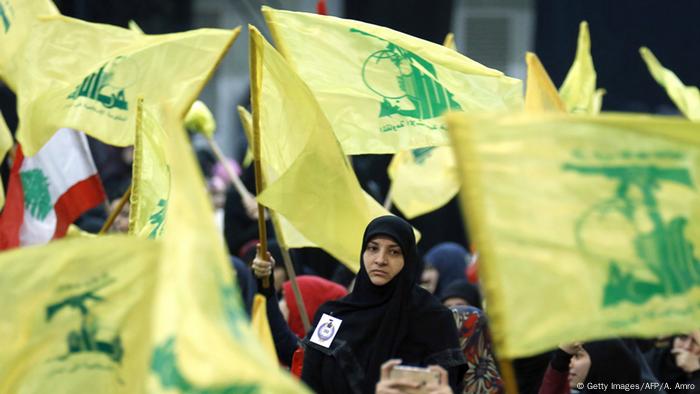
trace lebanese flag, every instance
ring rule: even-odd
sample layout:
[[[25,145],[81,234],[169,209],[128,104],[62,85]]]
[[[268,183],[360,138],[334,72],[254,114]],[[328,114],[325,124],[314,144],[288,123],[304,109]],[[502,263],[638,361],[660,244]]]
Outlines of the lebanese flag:
[[[26,245],[45,244],[51,240],[63,237],[66,233],[69,225],[85,212],[104,202],[106,197],[84,133],[71,129],[64,128],[57,131],[53,137],[32,157],[24,157],[19,145],[10,175],[5,208],[0,216],[0,249],[7,249]]]

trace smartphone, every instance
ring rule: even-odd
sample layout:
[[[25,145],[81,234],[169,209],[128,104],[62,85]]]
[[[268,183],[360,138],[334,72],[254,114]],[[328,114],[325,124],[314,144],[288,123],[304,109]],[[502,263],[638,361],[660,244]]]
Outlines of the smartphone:
[[[427,393],[426,386],[431,383],[440,384],[440,373],[437,371],[433,371],[426,368],[415,367],[411,366],[399,365],[393,368],[390,373],[390,379],[400,379],[412,382],[419,383],[419,388],[404,389],[403,392],[410,394],[422,394]]]

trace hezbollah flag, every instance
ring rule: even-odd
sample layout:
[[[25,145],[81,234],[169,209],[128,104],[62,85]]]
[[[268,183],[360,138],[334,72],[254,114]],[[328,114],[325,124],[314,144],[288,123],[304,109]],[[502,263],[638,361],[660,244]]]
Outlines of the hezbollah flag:
[[[26,64],[26,58],[19,55],[22,48],[26,43],[39,16],[46,15],[55,15],[60,14],[51,0],[0,0],[0,49],[0,77],[11,90],[17,93],[17,83],[18,73]]]
[[[274,211],[270,211],[271,219],[273,223],[277,240],[282,247],[286,249],[292,248],[319,247],[310,241],[305,237],[285,218]],[[250,154],[250,160],[253,161],[251,149],[254,143],[252,120],[252,116],[243,106],[238,106],[237,108],[243,128],[249,143],[249,148],[246,153],[246,157]],[[270,163],[275,161],[263,158],[262,163],[264,167],[262,171],[263,184],[267,184],[271,181],[269,174],[275,174],[274,168],[270,166]]]
[[[0,255],[0,308],[3,312],[0,329],[0,393],[49,392],[58,394],[84,392],[86,388],[99,393],[301,393],[308,392],[279,368],[277,361],[266,354],[254,336],[240,300],[223,242],[215,227],[203,180],[179,119],[172,119],[163,127],[171,133],[166,141],[167,155],[179,159],[172,161],[172,205],[175,213],[162,240],[149,241],[120,235],[60,240],[47,246],[21,249]]]
[[[648,68],[653,78],[664,88],[671,99],[684,116],[695,121],[700,120],[700,92],[697,87],[691,86],[685,86],[683,83],[671,70],[664,68],[651,51],[645,47],[641,47],[640,53]]]
[[[13,138],[1,112],[0,114],[0,162],[4,160],[6,155],[11,148],[13,144]],[[4,206],[5,200],[5,195],[1,182],[0,184],[0,209]]]
[[[507,77],[501,72],[484,66],[451,49],[382,27],[360,22],[328,16],[276,10],[263,6],[262,11],[279,50],[293,68],[308,85],[337,136],[345,154],[388,153],[430,146],[448,145],[446,126],[441,115],[448,111],[472,111],[513,109],[522,107],[522,81]]]
[[[108,25],[90,23],[62,16],[43,18],[35,26],[21,54],[27,59],[21,70],[18,86],[18,112],[20,120],[17,137],[28,156],[33,155],[61,126],[80,130],[108,144],[120,146],[134,145],[133,125],[136,114],[136,100],[141,94],[147,102],[167,106],[182,116],[187,112],[211,74],[238,34],[239,30],[203,29],[164,35],[144,35],[130,30]]]
[[[361,240],[365,225],[375,217],[388,214],[379,204],[362,190],[333,133],[331,127],[306,84],[289,68],[288,64],[254,27],[250,26],[251,90],[254,116],[257,110],[259,124],[261,161],[264,169],[268,169],[265,188],[257,198],[259,202],[285,218],[306,238],[332,255],[355,272],[359,269]]]
[[[647,337],[691,331],[700,321],[700,157],[700,125],[691,122],[659,117],[628,115],[573,116],[553,114],[542,115],[520,114],[511,116],[469,117],[455,115],[449,119],[451,137],[455,147],[464,185],[462,197],[465,217],[481,253],[480,275],[488,302],[491,327],[500,356],[509,358],[529,355],[553,348],[562,342],[583,341],[616,336]]]
[[[166,132],[157,120],[160,116],[155,113],[156,109],[146,108],[142,100],[138,100],[134,153],[134,158],[132,168],[132,189],[130,197],[129,228],[129,234],[133,234],[150,239],[160,238],[164,230],[170,192],[170,169],[166,159],[165,140],[168,138]]]

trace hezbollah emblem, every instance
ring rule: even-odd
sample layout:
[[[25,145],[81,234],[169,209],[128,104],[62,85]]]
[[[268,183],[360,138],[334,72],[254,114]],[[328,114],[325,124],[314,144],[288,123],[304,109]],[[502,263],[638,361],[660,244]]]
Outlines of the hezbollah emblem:
[[[607,221],[608,228],[613,222],[616,229],[628,229],[630,236],[627,256],[608,256],[609,266],[608,278],[604,289],[603,306],[612,306],[625,301],[637,304],[644,304],[655,295],[668,296],[682,294],[696,286],[700,286],[700,261],[694,256],[694,245],[687,239],[684,231],[689,219],[679,215],[673,216],[664,211],[657,194],[663,185],[673,184],[692,189],[694,186],[688,169],[676,166],[661,166],[644,164],[582,165],[567,163],[562,169],[586,176],[605,177],[617,183],[613,194],[597,202],[578,219],[575,230],[578,244],[586,254],[606,255],[604,248],[592,246],[589,241],[595,229],[595,222]],[[605,226],[596,226],[603,230]]]
[[[352,28],[350,32],[364,35],[386,43],[386,47],[371,54],[364,62],[362,68],[362,77],[365,85],[374,93],[382,97],[379,118],[394,115],[399,115],[421,120],[434,118],[438,117],[448,110],[461,110],[460,105],[454,99],[452,93],[441,85],[434,65],[425,59],[412,52],[382,38],[360,30]],[[394,80],[386,77],[390,75],[394,75]]]

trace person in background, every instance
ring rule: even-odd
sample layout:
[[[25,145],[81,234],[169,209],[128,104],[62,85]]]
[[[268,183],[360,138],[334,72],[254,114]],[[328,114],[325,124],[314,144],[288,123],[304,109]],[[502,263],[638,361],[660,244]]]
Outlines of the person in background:
[[[700,330],[696,330],[689,333],[671,337],[668,341],[662,341],[662,345],[647,352],[647,359],[652,370],[660,382],[668,383],[669,387],[667,391],[670,394],[693,393],[700,393]]]
[[[454,242],[447,242],[436,245],[427,252],[424,258],[425,262],[436,268],[439,273],[438,282],[436,287],[435,294],[438,298],[442,298],[442,293],[452,281],[463,280],[467,280],[466,272],[468,263],[470,259],[470,255],[464,247]]]
[[[326,302],[336,300],[347,295],[347,291],[343,286],[317,276],[307,275],[297,276],[297,281],[302,300],[306,309],[308,319],[311,320],[320,306]],[[280,309],[291,330],[301,339],[306,335],[306,331],[303,326],[301,314],[290,281],[285,281],[282,287],[283,298],[279,302]]]
[[[464,280],[459,280],[451,283],[442,293],[441,302],[448,308],[456,306],[472,306],[483,311],[481,295],[478,287]]]
[[[430,264],[425,264],[424,268],[421,275],[421,279],[420,286],[432,294],[435,294],[436,289],[439,278],[439,272],[435,267]]]
[[[497,366],[497,362],[492,350],[492,346],[485,315],[481,310],[471,306],[459,305],[450,308],[460,336],[460,345],[466,359],[468,369],[464,376],[462,393],[505,393],[504,385]]]
[[[306,347],[302,379],[316,393],[370,393],[375,391],[380,380],[381,366],[390,359],[401,359],[404,364],[418,366],[439,365],[447,371],[451,388],[458,392],[465,366],[465,360],[460,348],[456,329],[451,313],[430,294],[418,285],[419,265],[413,229],[406,221],[395,216],[382,216],[371,221],[366,228],[362,240],[360,268],[353,291],[347,297],[321,305],[312,323],[312,330],[304,341]]]
[[[543,379],[539,392],[541,394],[570,394],[574,388],[579,393],[620,392],[630,392],[623,387],[641,387],[641,369],[635,357],[622,340],[617,339],[590,342],[583,345],[578,343],[563,345],[555,352]],[[619,384],[622,389],[612,389],[611,383]]]

